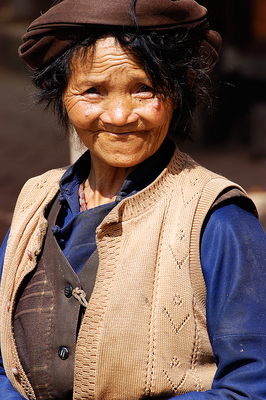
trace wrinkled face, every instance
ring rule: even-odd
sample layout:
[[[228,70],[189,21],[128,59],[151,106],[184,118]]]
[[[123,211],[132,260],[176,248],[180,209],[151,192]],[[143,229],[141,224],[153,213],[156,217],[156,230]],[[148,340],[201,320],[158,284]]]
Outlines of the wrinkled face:
[[[82,141],[91,153],[92,162],[98,162],[107,164],[111,166],[127,168],[135,166],[155,153],[162,143],[167,134],[174,108],[173,103],[170,99],[164,99],[153,91],[151,82],[141,66],[128,53],[123,50],[114,37],[108,37],[97,41],[93,55],[89,48],[85,61],[78,55],[73,58],[71,66],[72,72],[64,96],[64,102],[70,120]]]

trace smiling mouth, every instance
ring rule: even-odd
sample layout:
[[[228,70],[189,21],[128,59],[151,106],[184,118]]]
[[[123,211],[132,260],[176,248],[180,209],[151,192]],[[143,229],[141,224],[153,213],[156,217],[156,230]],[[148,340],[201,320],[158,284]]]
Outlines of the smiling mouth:
[[[130,135],[139,135],[144,133],[144,131],[135,131],[119,132],[105,131],[106,133],[112,135],[110,136],[119,137],[126,137]]]

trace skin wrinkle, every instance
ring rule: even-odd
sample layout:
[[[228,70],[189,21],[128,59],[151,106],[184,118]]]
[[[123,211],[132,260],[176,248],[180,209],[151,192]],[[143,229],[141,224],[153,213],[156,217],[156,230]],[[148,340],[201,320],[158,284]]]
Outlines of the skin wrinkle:
[[[91,165],[90,174],[85,184],[85,196],[88,208],[103,204],[113,200],[121,187],[126,177],[136,166],[156,152],[166,137],[173,113],[174,107],[172,100],[155,93],[150,80],[138,62],[122,48],[115,38],[107,37],[97,41],[93,53],[88,51],[85,59],[78,53],[74,56],[71,65],[71,73],[64,96],[64,102],[69,118],[81,140],[90,151],[91,155]]]

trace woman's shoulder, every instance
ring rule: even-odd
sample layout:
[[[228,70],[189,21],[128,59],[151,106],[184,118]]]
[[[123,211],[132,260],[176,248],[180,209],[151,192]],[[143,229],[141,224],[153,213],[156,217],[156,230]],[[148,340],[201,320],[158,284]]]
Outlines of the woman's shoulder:
[[[22,188],[20,195],[23,194],[30,194],[34,189],[34,191],[42,189],[47,189],[56,185],[58,185],[62,176],[65,172],[67,168],[57,168],[59,169],[54,169],[47,171],[44,173],[40,175],[28,179]]]
[[[41,185],[51,185],[55,183],[53,182],[59,182],[62,176],[65,172],[67,170],[67,166],[63,168],[58,168],[49,170],[39,175],[29,178],[25,183],[22,189],[23,190],[25,190],[25,188],[32,187],[37,187],[35,186],[41,187]]]
[[[17,200],[14,215],[17,212],[23,212],[28,209],[31,209],[36,204],[41,203],[47,198],[48,201],[55,196],[59,189],[59,183],[62,176],[66,170],[66,168],[59,168],[50,170],[40,175],[31,178],[26,182],[22,188]]]
[[[177,186],[182,186],[182,192],[184,196],[191,197],[205,198],[207,196],[211,201],[210,206],[216,199],[216,198],[229,189],[234,189],[245,196],[246,196],[246,192],[240,185],[217,173],[206,168],[193,159],[187,154],[178,150],[177,148],[168,166],[169,171]]]

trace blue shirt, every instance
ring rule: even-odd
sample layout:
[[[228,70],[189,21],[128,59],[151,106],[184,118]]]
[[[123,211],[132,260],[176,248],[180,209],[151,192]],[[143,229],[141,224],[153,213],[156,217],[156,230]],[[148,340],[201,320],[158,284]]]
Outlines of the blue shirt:
[[[207,326],[215,360],[218,368],[211,389],[205,392],[191,392],[177,397],[181,400],[220,400],[266,399],[266,265],[266,240],[264,231],[254,215],[235,204],[233,200],[230,204],[224,205],[209,214],[205,222],[201,242],[201,262],[207,289]],[[61,211],[53,231],[61,247],[77,274],[95,248],[95,229],[107,213],[123,198],[137,192],[154,180],[168,163],[173,151],[172,145],[167,140],[163,146],[152,158],[147,160],[135,171],[129,175],[114,202],[82,213],[79,212],[78,191],[79,184],[88,174],[87,165],[89,154],[85,155],[65,173],[60,183],[60,195]],[[9,400],[20,400],[24,398],[11,386],[2,366],[0,370],[0,397]],[[85,223],[88,236],[79,233],[79,219]],[[6,243],[5,239],[0,254],[0,265],[3,261]],[[77,253],[82,255],[77,259]]]

